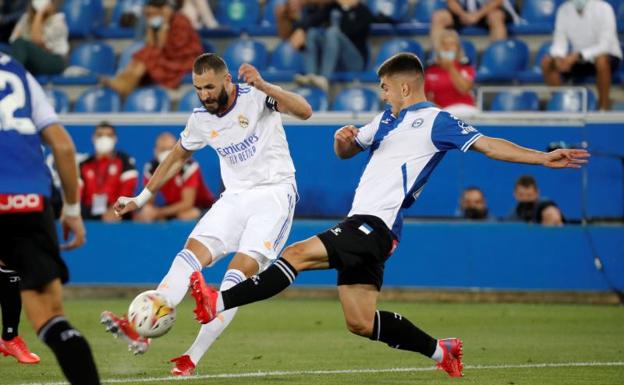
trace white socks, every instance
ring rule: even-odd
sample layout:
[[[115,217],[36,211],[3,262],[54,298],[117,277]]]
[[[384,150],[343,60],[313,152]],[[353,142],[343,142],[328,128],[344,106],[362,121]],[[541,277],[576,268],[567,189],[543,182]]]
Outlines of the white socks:
[[[230,323],[234,317],[238,308],[233,308],[219,314],[215,319],[207,324],[202,325],[198,334],[194,342],[185,354],[190,356],[191,361],[196,365],[208,349]],[[224,278],[220,287],[221,291],[226,290],[247,279],[241,270],[231,269],[225,273]]]
[[[183,299],[189,287],[190,276],[195,271],[202,271],[202,265],[196,257],[193,252],[187,249],[183,249],[175,257],[168,272],[156,289],[165,296],[166,296],[174,307],[178,305]]]
[[[436,349],[431,358],[439,363],[440,361],[441,363],[444,357],[444,352],[441,346],[440,345],[439,341],[436,341]]]

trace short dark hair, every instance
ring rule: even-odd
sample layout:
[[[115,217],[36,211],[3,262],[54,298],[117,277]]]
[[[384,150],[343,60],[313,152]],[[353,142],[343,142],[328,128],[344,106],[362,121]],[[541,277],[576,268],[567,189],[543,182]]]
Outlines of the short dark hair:
[[[535,187],[533,188],[538,189],[536,179],[530,175],[521,175],[517,180],[515,184],[515,187],[521,186],[526,188],[531,187]]]
[[[193,65],[193,73],[200,75],[211,70],[215,72],[229,71],[227,65],[223,59],[218,55],[214,53],[204,53],[196,58]]]
[[[384,76],[393,75],[399,73],[415,73],[424,78],[424,71],[422,63],[418,56],[412,53],[406,52],[400,52],[385,60],[377,70],[377,74],[380,78]]]
[[[107,128],[112,130],[116,137],[116,130],[114,126],[107,121],[102,121],[95,127],[95,131],[96,131],[100,128]]]
[[[483,197],[484,195],[484,194],[482,190],[479,187],[475,186],[469,186],[465,188],[462,193],[462,198],[464,194],[471,191],[475,191],[479,192]]]

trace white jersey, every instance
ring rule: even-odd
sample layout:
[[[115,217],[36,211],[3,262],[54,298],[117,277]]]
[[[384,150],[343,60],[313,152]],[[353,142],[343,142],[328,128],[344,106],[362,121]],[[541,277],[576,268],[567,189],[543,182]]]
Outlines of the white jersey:
[[[482,135],[473,127],[450,114],[435,107],[429,102],[422,102],[411,106],[401,111],[396,118],[388,109],[375,117],[372,122],[361,128],[356,138],[356,143],[363,149],[369,149],[369,160],[359,182],[349,216],[356,215],[374,215],[383,220],[396,237],[400,237],[402,222],[402,209],[410,207],[419,195],[433,170],[442,159],[447,150],[458,149],[465,152]]]
[[[295,185],[295,169],[290,154],[280,113],[276,111],[276,101],[255,88],[244,84],[236,85],[237,91],[236,98],[232,106],[222,114],[212,114],[203,108],[194,109],[180,138],[182,147],[189,151],[196,151],[208,145],[216,151],[219,157],[221,174],[226,194],[239,192],[262,185],[289,184]]]

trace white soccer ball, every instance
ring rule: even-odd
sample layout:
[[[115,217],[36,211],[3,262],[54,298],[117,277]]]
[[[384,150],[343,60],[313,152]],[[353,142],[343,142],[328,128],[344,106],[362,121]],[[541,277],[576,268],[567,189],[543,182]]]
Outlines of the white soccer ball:
[[[141,293],[133,300],[128,309],[128,319],[130,323],[141,336],[148,338],[160,337],[168,332],[174,324],[176,315],[176,310],[167,299],[164,295],[155,290],[150,290]]]

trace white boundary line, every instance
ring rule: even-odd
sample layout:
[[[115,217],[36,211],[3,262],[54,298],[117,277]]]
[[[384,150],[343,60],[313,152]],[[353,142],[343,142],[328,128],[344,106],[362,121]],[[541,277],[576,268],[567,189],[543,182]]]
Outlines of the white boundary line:
[[[218,379],[241,378],[254,378],[288,376],[315,375],[365,374],[374,373],[393,373],[420,372],[435,371],[435,367],[410,367],[405,368],[360,369],[330,370],[277,371],[260,372],[208,374],[185,377],[174,377],[170,376],[139,378],[128,378],[108,379],[102,380],[102,384],[148,383],[158,381],[188,381]],[[574,367],[617,367],[624,366],[624,361],[615,361],[613,362],[582,362],[527,364],[471,365],[464,366],[465,370],[516,369],[530,369],[551,368]],[[23,383],[14,385],[66,385],[66,382],[39,382],[37,383]]]

